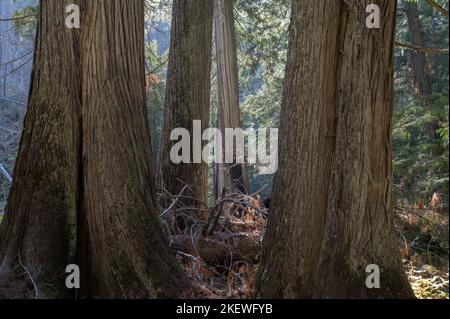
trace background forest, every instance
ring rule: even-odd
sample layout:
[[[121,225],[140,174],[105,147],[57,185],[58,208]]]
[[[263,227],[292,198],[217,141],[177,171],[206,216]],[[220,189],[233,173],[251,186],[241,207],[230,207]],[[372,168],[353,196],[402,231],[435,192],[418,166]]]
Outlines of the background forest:
[[[448,298],[449,239],[448,226],[449,149],[448,34],[448,0],[398,0],[395,58],[395,118],[393,135],[394,155],[393,159],[396,223],[399,246],[414,292],[418,298]],[[234,15],[237,40],[237,55],[239,71],[239,100],[242,128],[279,127],[279,122],[288,47],[288,34],[291,12],[291,0],[235,0]],[[21,135],[29,91],[36,23],[37,0],[0,0],[0,223],[6,205]],[[172,0],[147,0],[145,30],[148,119],[150,123],[154,161],[158,162],[165,100],[167,69],[170,45]],[[249,270],[243,270],[242,263],[236,270],[236,278],[228,275],[221,291],[210,289],[217,295],[240,297],[247,297],[252,280],[247,278]],[[248,167],[249,194],[257,194],[261,202],[272,197],[272,176],[256,175],[254,167]],[[215,120],[218,108],[217,77],[217,60],[214,51],[211,78],[211,128],[216,126]],[[192,263],[185,266],[199,282],[210,282],[215,275],[211,268],[202,262],[202,267]],[[209,205],[215,205],[214,166],[209,169]],[[244,280],[236,284],[237,276]]]

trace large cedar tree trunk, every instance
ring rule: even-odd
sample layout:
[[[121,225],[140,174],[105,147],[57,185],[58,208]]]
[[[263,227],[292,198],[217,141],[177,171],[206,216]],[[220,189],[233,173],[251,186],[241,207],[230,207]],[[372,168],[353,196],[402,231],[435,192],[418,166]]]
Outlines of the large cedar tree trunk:
[[[149,130],[145,104],[143,0],[100,0],[84,2],[82,8],[84,15],[81,31],[71,31],[64,26],[66,1],[42,0],[39,8],[37,42],[30,101],[5,219],[0,231],[0,296],[7,298],[27,297],[48,298],[71,297],[65,286],[66,266],[75,263],[81,267],[82,285],[78,297],[109,298],[149,298],[180,297],[190,289],[190,284],[168,247],[168,242],[162,232],[155,197]]]
[[[83,141],[84,213],[87,219],[89,238],[89,274],[90,294],[95,297],[135,298],[178,297],[188,286],[187,280],[168,247],[168,242],[161,231],[155,197],[156,191],[153,181],[151,146],[145,103],[144,44],[144,9],[142,0],[98,0],[87,2],[87,28],[83,44],[83,90],[82,94],[83,116]]]
[[[165,107],[164,109],[160,161],[163,185],[172,194],[176,195],[181,191],[185,184],[189,185],[197,198],[207,203],[208,187],[208,168],[206,163],[174,164],[170,158],[170,151],[175,142],[170,140],[170,134],[174,128],[183,128],[188,130],[193,138],[193,120],[202,120],[201,132],[209,127],[210,97],[210,82],[212,47],[213,1],[209,0],[175,0],[173,6],[172,27]],[[194,145],[192,140],[191,145],[191,162],[193,158],[192,150]],[[192,206],[199,205],[194,200]]]
[[[67,290],[64,289],[65,267],[72,262],[76,246],[76,217],[79,206],[78,202],[80,150],[80,107],[79,88],[75,32],[64,27],[65,7],[74,0],[61,1],[41,0],[38,16],[38,26],[28,110],[14,172],[14,178],[4,218],[0,230],[0,298],[18,298],[26,296],[33,298],[67,297]]]
[[[381,29],[368,29],[365,25],[367,15],[364,8],[373,1],[350,0],[346,1],[305,0],[293,2],[293,13],[290,31],[290,42],[281,119],[280,167],[275,182],[272,206],[257,285],[257,298],[376,298],[414,297],[400,260],[395,235],[392,202],[392,149],[391,137],[393,110],[393,51],[396,4],[390,0],[376,1],[381,11]],[[366,266],[377,264],[381,270],[381,289],[369,290],[366,286]]]
[[[233,5],[233,1],[225,0],[215,0],[214,17],[215,42],[216,46],[217,66],[217,77],[218,105],[217,117],[218,129],[221,131],[224,142],[226,128],[236,129],[241,127],[241,122],[239,104],[239,94],[238,71]],[[218,196],[231,192],[239,192],[246,193],[248,190],[248,179],[246,166],[233,163],[220,163],[216,165],[216,187]],[[222,143],[222,148],[225,152],[225,143]]]

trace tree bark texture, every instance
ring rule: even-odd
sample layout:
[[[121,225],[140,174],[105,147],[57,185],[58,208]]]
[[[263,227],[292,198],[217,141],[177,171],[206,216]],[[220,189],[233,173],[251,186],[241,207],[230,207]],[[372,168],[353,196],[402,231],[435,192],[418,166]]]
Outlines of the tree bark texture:
[[[90,269],[90,293],[94,296],[105,296],[119,298],[177,297],[181,288],[187,289],[188,282],[172,254],[162,233],[155,197],[156,191],[153,181],[153,175],[150,137],[145,104],[144,9],[142,0],[99,0],[87,2],[87,30],[83,41],[83,89],[82,93],[83,111],[83,144],[84,210],[88,224]]]
[[[413,295],[400,260],[395,236],[392,203],[392,147],[393,89],[393,51],[396,5],[394,1],[382,0],[374,2],[380,6],[381,29],[368,29],[365,24],[367,15],[364,8],[374,1],[353,0],[349,1],[306,0],[293,2],[293,12],[290,30],[290,43],[282,108],[280,135],[283,141],[280,145],[280,165],[275,180],[273,200],[257,283],[257,297],[264,298],[407,298]],[[377,264],[381,270],[381,288],[369,290],[366,286],[366,266]]]
[[[185,128],[191,133],[191,162],[193,158],[193,120],[202,120],[202,132],[209,127],[210,97],[210,82],[212,47],[213,1],[207,0],[175,0],[173,4],[173,10],[170,51],[165,106],[164,110],[160,160],[163,184],[170,193],[177,195],[183,188],[185,184],[189,185],[197,198],[207,203],[208,191],[208,166],[204,163],[174,164],[170,158],[170,151],[175,142],[170,140],[170,134],[174,128]],[[191,205],[195,207],[199,203],[192,201]]]
[[[237,129],[241,127],[241,122],[239,104],[239,91],[238,70],[236,46],[236,38],[234,20],[233,1],[227,0],[215,0],[214,17],[215,40],[217,61],[217,72],[218,110],[217,114],[218,118],[217,122],[223,138],[225,137],[225,128]],[[219,196],[225,193],[233,193],[238,192],[245,193],[249,190],[247,171],[246,166],[235,163],[216,164],[216,188]],[[225,154],[225,143],[222,143],[223,154]]]
[[[80,82],[76,80],[79,74],[76,34],[64,26],[65,6],[75,1],[63,1],[41,0],[38,16],[38,26],[28,110],[14,172],[14,178],[4,219],[0,229],[0,297],[22,297],[26,295],[35,298],[68,297],[64,284],[66,266],[71,263],[76,250],[76,229],[80,165]]]
[[[67,265],[75,263],[81,267],[82,284],[77,296],[96,298],[175,298],[190,290],[190,283],[178,264],[161,229],[151,162],[151,144],[145,104],[144,45],[144,8],[142,0],[101,0],[82,2],[83,21],[80,31],[71,31],[64,25],[66,1],[42,0],[39,10],[38,33],[30,101],[6,214],[0,233],[0,295],[10,298],[26,296],[37,298],[67,298],[71,295],[65,285]]]

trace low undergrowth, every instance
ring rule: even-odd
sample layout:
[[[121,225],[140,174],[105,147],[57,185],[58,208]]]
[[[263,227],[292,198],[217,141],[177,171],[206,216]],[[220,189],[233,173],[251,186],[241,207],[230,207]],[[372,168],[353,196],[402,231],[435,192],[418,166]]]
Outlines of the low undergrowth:
[[[177,258],[180,264],[197,288],[196,298],[217,298],[246,299],[252,297],[262,248],[262,242],[266,227],[269,210],[263,206],[260,197],[256,194],[251,195],[233,194],[219,200],[212,208],[201,202],[202,210],[210,219],[204,219],[194,214],[194,209],[183,204],[182,198],[192,198],[187,186],[178,197],[163,192],[159,195],[165,208],[162,218],[172,248],[177,251]],[[396,207],[396,224],[399,240],[399,248],[409,280],[417,298],[422,299],[449,299],[448,210],[447,205],[440,204],[433,208],[412,205]],[[188,226],[182,230],[179,225]]]

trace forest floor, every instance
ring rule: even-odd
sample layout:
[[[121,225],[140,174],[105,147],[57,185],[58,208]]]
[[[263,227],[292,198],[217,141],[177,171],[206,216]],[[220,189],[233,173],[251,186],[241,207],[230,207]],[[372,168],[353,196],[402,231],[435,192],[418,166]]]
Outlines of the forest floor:
[[[400,250],[407,272],[411,285],[417,297],[421,299],[449,299],[449,220],[448,207],[445,205],[435,209],[429,209],[411,205],[407,207],[397,207],[397,215],[396,225],[400,243]]]
[[[196,298],[220,298],[241,299],[252,298],[258,265],[262,249],[262,241],[267,224],[268,209],[264,208],[258,196],[253,197],[240,194],[231,195],[218,201],[212,209],[203,204],[203,211],[209,213],[209,220],[193,214],[193,209],[182,204],[181,198],[189,198],[189,195],[170,196],[162,194],[167,208],[162,215],[163,222],[166,227],[171,247],[177,251],[177,257],[182,267],[197,287]],[[399,248],[412,288],[419,299],[449,299],[448,207],[432,210],[414,207],[398,208],[396,226],[399,237]]]
[[[263,206],[259,197],[236,194],[221,199],[212,208],[201,202],[202,209],[194,209],[183,204],[183,199],[193,199],[186,187],[185,194],[174,196],[160,192],[162,207],[167,207],[160,216],[172,247],[176,252],[177,259],[189,277],[197,286],[195,298],[228,299],[243,299],[252,298],[258,265],[262,250],[262,241],[267,226],[268,210]],[[412,287],[417,297],[421,299],[449,299],[449,213],[446,204],[434,209],[411,205],[396,207],[396,225],[399,241],[399,250]],[[204,214],[194,214],[197,210]]]

